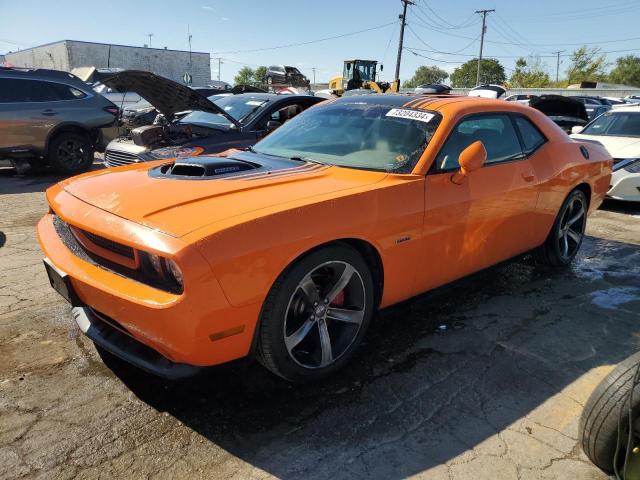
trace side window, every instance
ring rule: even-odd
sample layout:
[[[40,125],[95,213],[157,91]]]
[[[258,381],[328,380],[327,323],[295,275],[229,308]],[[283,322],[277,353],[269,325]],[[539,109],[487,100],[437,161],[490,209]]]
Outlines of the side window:
[[[48,82],[48,86],[55,95],[55,100],[70,100],[79,99],[87,96],[81,91],[73,87],[67,85],[56,83],[52,83]]]
[[[6,103],[29,102],[43,102],[55,100],[56,98],[55,92],[50,87],[51,83],[43,81],[20,79],[0,79],[0,102]]]
[[[517,127],[522,137],[524,150],[527,155],[534,151],[543,144],[545,143],[546,139],[532,123],[527,119],[521,116],[516,116],[515,119]]]
[[[521,146],[516,132],[508,115],[496,113],[492,114],[474,115],[467,117],[458,124],[450,134],[435,160],[437,170],[451,170],[459,168],[458,158],[461,152],[467,147],[476,141],[481,141],[487,151],[487,159],[486,164],[496,163],[516,159],[522,156]]]
[[[266,128],[266,123],[272,120],[280,122],[282,124],[291,119],[303,111],[306,107],[301,104],[293,104],[282,107],[268,115],[266,117],[263,121],[260,122],[260,129]]]

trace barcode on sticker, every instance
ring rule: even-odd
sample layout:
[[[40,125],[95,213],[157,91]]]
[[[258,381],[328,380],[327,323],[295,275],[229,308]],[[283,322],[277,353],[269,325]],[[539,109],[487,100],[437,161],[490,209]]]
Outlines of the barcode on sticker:
[[[410,119],[419,121],[427,123],[433,119],[434,115],[435,114],[408,109],[394,108],[386,112],[386,116],[400,118]]]

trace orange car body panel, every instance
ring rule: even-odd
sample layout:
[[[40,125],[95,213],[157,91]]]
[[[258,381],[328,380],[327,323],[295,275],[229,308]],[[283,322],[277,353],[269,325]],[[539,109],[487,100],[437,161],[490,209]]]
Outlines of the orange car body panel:
[[[56,266],[68,274],[80,299],[98,312],[118,320],[130,335],[174,361],[196,365],[214,365],[245,356],[250,352],[263,301],[278,276],[300,256],[321,245],[341,239],[359,240],[374,248],[382,262],[384,286],[379,305],[387,306],[542,245],[566,196],[576,185],[589,185],[591,211],[599,206],[609,186],[612,160],[600,145],[574,142],[542,113],[511,102],[464,97],[434,98],[415,97],[405,105],[440,112],[443,120],[411,174],[393,174],[327,166],[310,165],[278,176],[199,181],[152,179],[146,171],[167,160],[94,172],[70,179],[50,188],[46,194],[52,211],[38,223],[38,238],[45,253]],[[502,111],[519,113],[534,121],[548,141],[527,159],[490,165],[468,174],[460,186],[451,182],[451,173],[432,173],[429,169],[452,128],[467,114]],[[184,293],[175,295],[134,281],[85,262],[67,249],[53,227],[54,213],[70,225],[143,251],[159,254],[176,260],[184,275]],[[585,159],[579,148],[587,149],[590,159]]]

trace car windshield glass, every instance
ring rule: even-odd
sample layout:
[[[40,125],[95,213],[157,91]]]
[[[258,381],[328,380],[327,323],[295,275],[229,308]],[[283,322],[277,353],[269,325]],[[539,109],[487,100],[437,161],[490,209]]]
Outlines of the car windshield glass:
[[[323,106],[316,106],[287,122],[254,146],[254,152],[288,158],[296,158],[347,167],[402,173],[411,172],[434,133],[441,120],[440,114],[434,112],[422,111],[365,103],[340,103]]]
[[[640,137],[640,112],[609,112],[601,115],[588,125],[581,133],[591,135],[602,135],[632,137]]]
[[[249,96],[224,96],[214,95],[208,98],[228,114],[239,122],[244,123],[257,112],[256,111],[268,102],[268,100],[256,98]],[[193,124],[231,127],[232,123],[222,115],[203,111],[193,111],[182,118],[178,123],[183,124]]]
[[[300,74],[300,72],[297,68],[293,67],[285,67],[285,69],[287,73],[296,74]]]

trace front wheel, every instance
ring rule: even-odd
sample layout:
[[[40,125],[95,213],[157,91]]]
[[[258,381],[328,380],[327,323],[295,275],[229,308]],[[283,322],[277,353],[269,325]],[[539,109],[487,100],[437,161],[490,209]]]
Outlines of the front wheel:
[[[538,262],[552,266],[564,266],[570,264],[580,249],[584,236],[586,225],[588,206],[587,198],[581,190],[573,190],[563,203],[547,239],[543,245],[536,250],[535,255]]]
[[[48,157],[51,164],[59,173],[66,174],[74,174],[83,172],[89,170],[93,162],[94,151],[90,141],[86,136],[74,133],[62,133],[51,141],[49,146]]]
[[[263,306],[258,341],[258,360],[272,372],[290,381],[301,382],[317,379],[331,374],[343,367],[350,359],[363,338],[371,320],[374,308],[374,290],[372,276],[366,263],[356,251],[346,246],[336,245],[316,251],[305,257],[284,272],[273,286]]]

